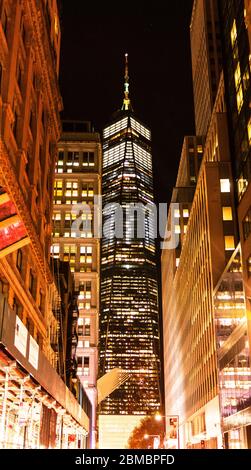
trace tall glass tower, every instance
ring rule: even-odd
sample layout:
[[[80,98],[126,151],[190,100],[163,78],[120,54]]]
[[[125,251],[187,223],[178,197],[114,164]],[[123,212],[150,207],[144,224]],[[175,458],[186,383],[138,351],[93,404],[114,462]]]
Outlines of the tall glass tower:
[[[118,440],[118,434],[123,422],[122,416],[127,417],[126,424],[127,434],[143,416],[154,414],[159,409],[160,403],[159,380],[160,369],[158,293],[154,229],[153,219],[149,216],[154,207],[152,165],[150,130],[137,119],[133,112],[129,97],[128,57],[126,53],[125,60],[125,89],[122,109],[117,112],[113,120],[103,131],[103,177],[102,181],[103,207],[103,229],[101,267],[101,306],[100,329],[100,375],[118,367],[130,373],[130,379],[102,402],[100,410],[100,440],[105,435],[110,441],[102,444],[109,448],[123,445]],[[120,223],[119,231],[123,228],[123,232],[114,236],[117,215]],[[143,220],[144,234],[136,232]],[[108,437],[110,428],[117,443],[111,443],[112,437]],[[131,204],[137,205],[138,211],[128,210]],[[141,213],[140,222],[136,220],[136,212]],[[118,429],[116,429],[116,419],[112,420],[112,416],[117,416]]]

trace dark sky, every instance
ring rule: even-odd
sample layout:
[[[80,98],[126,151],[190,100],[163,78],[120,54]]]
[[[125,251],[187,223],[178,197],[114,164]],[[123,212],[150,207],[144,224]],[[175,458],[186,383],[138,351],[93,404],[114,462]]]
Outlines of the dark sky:
[[[184,135],[194,134],[194,129],[189,30],[193,0],[150,0],[143,2],[139,0],[118,1],[113,5],[107,0],[96,2],[89,0],[61,0],[61,23],[62,35],[60,85],[64,103],[62,118],[91,120],[98,131],[108,122],[113,112],[121,107],[123,96],[124,52],[129,53],[130,94],[135,114],[152,129],[154,170],[156,198],[160,202],[167,202],[170,197],[170,191],[175,182],[180,154]]]

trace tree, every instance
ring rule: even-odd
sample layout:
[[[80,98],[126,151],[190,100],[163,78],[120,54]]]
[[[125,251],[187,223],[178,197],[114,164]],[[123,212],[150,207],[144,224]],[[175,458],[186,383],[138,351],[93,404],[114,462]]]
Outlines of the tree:
[[[156,421],[155,416],[149,416],[144,418],[143,418],[138,426],[134,428],[129,438],[127,447],[130,449],[142,449],[153,448],[154,436],[160,436],[160,443],[159,447],[164,448],[163,442],[165,433],[164,428],[164,420],[160,421]]]

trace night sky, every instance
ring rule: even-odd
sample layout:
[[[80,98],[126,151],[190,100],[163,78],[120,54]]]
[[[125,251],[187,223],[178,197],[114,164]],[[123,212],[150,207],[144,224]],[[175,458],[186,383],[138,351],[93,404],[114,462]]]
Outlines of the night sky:
[[[129,53],[130,96],[135,114],[152,129],[154,173],[156,200],[160,202],[168,202],[175,182],[184,135],[194,134],[193,104],[189,32],[193,0],[167,0],[161,3],[157,0],[144,3],[140,0],[117,2],[117,7],[108,1],[93,2],[86,0],[61,0],[60,14],[62,35],[61,54],[60,85],[64,106],[61,118],[91,120],[96,131],[100,131],[109,121],[113,112],[121,107],[123,96],[124,54]]]

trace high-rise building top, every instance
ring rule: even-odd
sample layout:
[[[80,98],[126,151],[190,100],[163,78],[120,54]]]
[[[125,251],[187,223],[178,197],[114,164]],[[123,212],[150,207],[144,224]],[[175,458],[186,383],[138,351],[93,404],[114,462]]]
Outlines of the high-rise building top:
[[[120,430],[115,423],[132,420],[128,426],[136,425],[139,419],[145,415],[154,414],[160,407],[159,378],[160,364],[158,294],[154,231],[149,213],[142,208],[147,204],[149,209],[154,205],[151,146],[151,132],[132,112],[128,91],[128,59],[126,55],[126,82],[125,95],[122,110],[118,112],[115,118],[103,131],[103,163],[102,184],[103,206],[103,223],[104,231],[102,241],[101,270],[100,356],[100,374],[102,375],[112,369],[118,367],[130,373],[129,380],[102,402],[99,415],[100,441],[101,446],[125,446],[129,430],[121,437],[122,426]],[[145,218],[143,223],[144,233],[138,237],[134,229],[134,209],[126,220],[125,213],[127,204],[141,204],[141,215]],[[116,209],[119,205],[121,218],[118,224],[122,232],[115,237],[114,232],[117,217]]]

